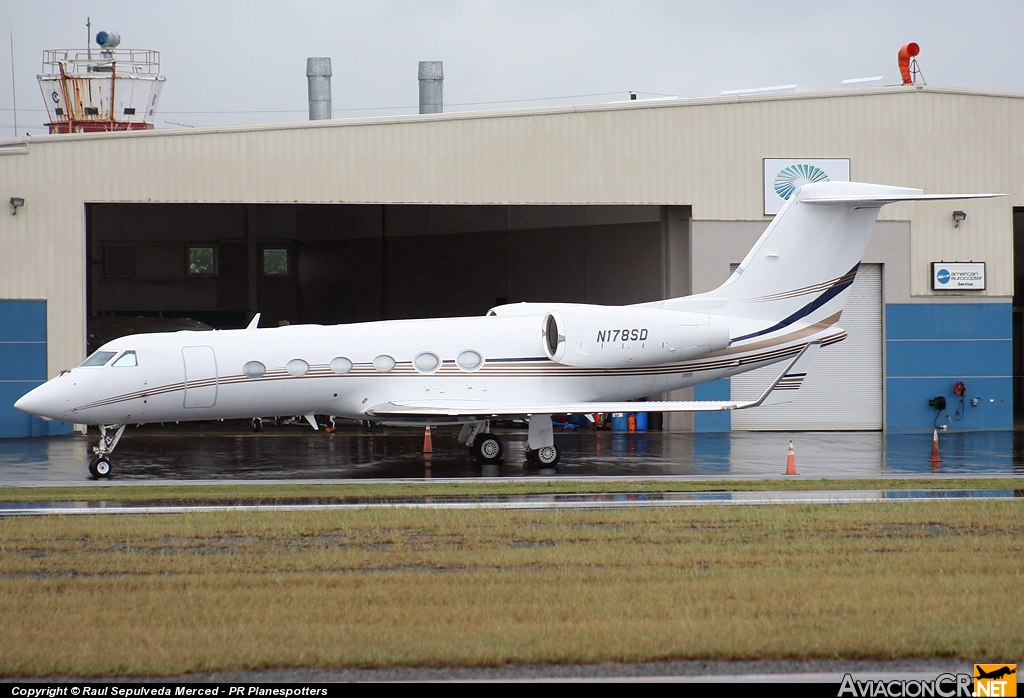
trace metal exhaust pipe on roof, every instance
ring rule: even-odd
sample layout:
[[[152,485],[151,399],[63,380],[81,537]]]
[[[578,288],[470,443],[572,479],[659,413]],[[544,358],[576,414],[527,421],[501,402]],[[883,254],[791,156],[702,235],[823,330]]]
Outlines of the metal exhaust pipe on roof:
[[[331,57],[307,57],[306,73],[308,88],[308,98],[309,120],[315,120],[332,119],[331,78],[332,74]]]
[[[443,98],[443,61],[420,61],[418,65],[419,93],[419,114],[426,114],[443,113],[444,109]]]

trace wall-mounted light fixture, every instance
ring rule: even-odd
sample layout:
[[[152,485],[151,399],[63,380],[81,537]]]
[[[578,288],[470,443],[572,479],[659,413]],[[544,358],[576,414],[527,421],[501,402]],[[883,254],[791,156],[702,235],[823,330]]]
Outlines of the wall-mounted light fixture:
[[[953,212],[952,216],[955,228],[958,228],[961,222],[966,220],[967,214],[963,211],[957,210]]]
[[[17,215],[18,209],[24,206],[25,203],[25,199],[21,197],[10,197],[10,204],[12,207],[12,215]]]

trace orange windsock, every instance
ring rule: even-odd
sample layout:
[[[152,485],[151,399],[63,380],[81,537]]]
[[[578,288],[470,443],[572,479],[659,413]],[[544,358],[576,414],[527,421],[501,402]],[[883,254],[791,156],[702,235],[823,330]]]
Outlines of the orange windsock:
[[[910,64],[911,58],[917,56],[920,51],[919,44],[912,42],[901,47],[898,53],[898,63],[902,78],[903,84],[912,84],[913,80],[910,70]]]

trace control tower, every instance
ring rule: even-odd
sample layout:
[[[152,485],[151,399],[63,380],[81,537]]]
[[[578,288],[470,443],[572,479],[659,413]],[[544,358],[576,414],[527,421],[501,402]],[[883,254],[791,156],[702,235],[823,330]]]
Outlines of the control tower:
[[[84,50],[68,49],[45,50],[43,56],[43,72],[37,76],[49,117],[47,125],[50,133],[78,133],[110,131],[144,130],[154,128],[153,121],[161,89],[166,79],[160,72],[160,57],[158,51],[146,49],[119,49],[120,37],[117,33],[102,31],[96,35],[97,50],[90,47]]]

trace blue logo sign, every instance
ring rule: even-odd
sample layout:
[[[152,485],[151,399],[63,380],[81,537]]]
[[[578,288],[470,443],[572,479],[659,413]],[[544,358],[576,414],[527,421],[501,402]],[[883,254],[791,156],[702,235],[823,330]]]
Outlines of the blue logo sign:
[[[938,271],[936,275],[937,281],[941,284],[947,284],[950,280],[951,277],[950,273],[947,269],[943,268]]]

